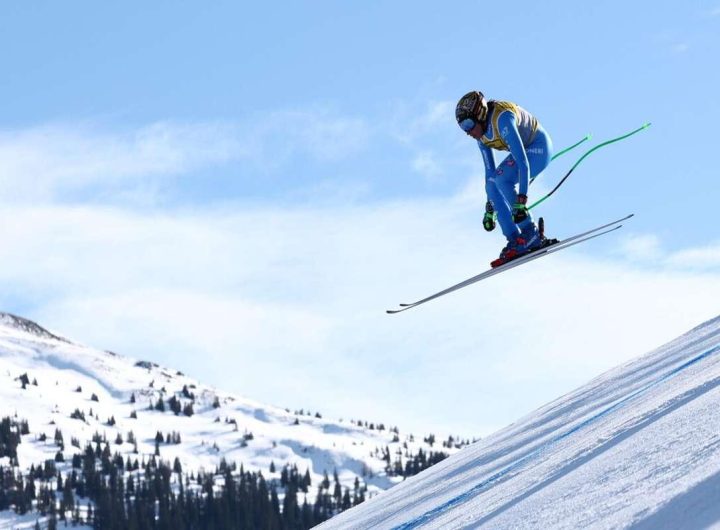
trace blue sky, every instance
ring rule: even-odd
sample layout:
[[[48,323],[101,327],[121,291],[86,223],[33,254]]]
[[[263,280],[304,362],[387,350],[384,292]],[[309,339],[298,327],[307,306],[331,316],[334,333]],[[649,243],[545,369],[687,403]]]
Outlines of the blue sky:
[[[315,407],[335,416],[348,415],[474,435],[502,425],[615,364],[715,315],[720,287],[720,249],[713,199],[720,176],[715,159],[719,105],[720,2],[555,2],[550,6],[523,1],[502,4],[470,2],[450,7],[433,2],[285,2],[252,5],[234,2],[14,3],[0,9],[0,97],[0,201],[2,205],[0,296],[3,310],[20,313],[94,345],[167,363],[223,388],[280,405]],[[481,231],[482,165],[478,150],[454,123],[454,102],[472,88],[520,104],[538,116],[559,150],[591,132],[596,143],[653,121],[650,130],[589,157],[556,196],[542,206],[549,233],[560,237],[633,211],[636,217],[624,232],[483,287],[478,286],[402,319],[385,316],[385,309],[443,288],[483,269],[503,244],[499,234]],[[554,184],[573,162],[574,153],[555,162],[531,190],[531,199]],[[579,356],[575,345],[587,342],[588,350]],[[376,390],[361,400],[372,381]],[[522,310],[508,300],[524,299]]]
[[[696,194],[674,192],[690,178],[695,189],[711,191],[716,178],[707,162],[714,148],[718,73],[712,65],[719,52],[717,4],[699,1],[681,9],[673,2],[585,5],[565,1],[549,7],[519,2],[494,11],[479,1],[453,10],[430,2],[349,5],[330,2],[268,4],[265,8],[229,2],[164,2],[115,5],[39,3],[6,5],[2,18],[3,70],[2,94],[8,103],[0,111],[5,130],[57,123],[126,134],[155,122],[220,125],[241,144],[250,136],[263,135],[262,160],[250,168],[241,156],[231,156],[174,178],[172,186],[156,198],[160,206],[193,205],[229,198],[315,201],[327,186],[359,200],[450,195],[473,169],[472,149],[455,128],[450,112],[420,130],[419,121],[436,105],[451,102],[469,89],[480,88],[490,96],[515,100],[537,114],[560,149],[591,131],[599,141],[653,120],[653,131],[591,161],[546,212],[564,226],[579,215],[606,214],[599,208],[587,213],[587,201],[613,201],[620,211],[638,211],[638,226],[662,230],[670,245],[703,242],[707,236],[699,228],[712,222],[710,208],[668,223],[669,208],[685,213],[695,208]],[[325,155],[300,144],[299,136],[319,118],[339,128],[318,131],[318,143],[334,141]],[[547,172],[548,185],[571,162],[567,158]],[[423,159],[426,175],[406,168]],[[84,201],[96,190],[75,190]],[[267,164],[277,154],[284,164]]]

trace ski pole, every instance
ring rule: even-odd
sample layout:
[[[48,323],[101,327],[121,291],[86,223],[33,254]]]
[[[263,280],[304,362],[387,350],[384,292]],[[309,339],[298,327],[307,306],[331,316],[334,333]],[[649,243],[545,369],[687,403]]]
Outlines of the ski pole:
[[[552,156],[551,161],[556,159],[557,158],[573,149],[586,141],[590,140],[592,137],[591,133],[586,135],[586,136],[581,139],[581,140],[570,146],[564,149]]]
[[[551,161],[568,152],[586,141],[590,140],[592,136],[591,134],[587,134],[584,138],[572,145],[564,149],[552,156]],[[533,183],[537,176],[530,178],[529,185]]]
[[[588,156],[595,151],[603,147],[627,138],[639,132],[648,128],[651,124],[650,122],[644,124],[640,127],[626,134],[609,140],[597,145],[586,152],[580,157],[560,181],[550,192],[526,208],[529,210],[543,202],[557,191],[557,190],[567,179],[578,165]],[[566,151],[561,151],[561,153]]]

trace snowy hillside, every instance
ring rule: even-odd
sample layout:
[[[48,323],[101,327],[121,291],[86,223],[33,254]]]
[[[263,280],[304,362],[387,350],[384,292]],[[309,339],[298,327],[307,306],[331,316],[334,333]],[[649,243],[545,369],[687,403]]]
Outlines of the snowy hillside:
[[[310,486],[302,497],[310,504],[314,502],[322,482],[328,478],[339,483],[342,491],[365,499],[403,480],[399,473],[387,472],[391,466],[401,472],[419,454],[423,456],[455,453],[461,443],[432,443],[378,423],[326,420],[319,413],[281,409],[218,391],[171,369],[80,345],[51,333],[34,323],[8,314],[0,314],[0,416],[27,420],[30,429],[17,447],[17,463],[0,451],[0,466],[7,468],[15,462],[22,473],[47,461],[57,461],[59,469],[69,472],[72,455],[82,455],[87,444],[99,441],[113,453],[145,461],[154,455],[171,464],[178,458],[184,472],[213,471],[224,461],[243,466],[245,471],[261,472],[266,480],[280,482],[283,468],[296,468],[298,473],[309,478]],[[13,516],[6,512],[0,520]]]
[[[392,489],[324,523],[322,529],[343,528],[476,528],[631,528],[654,529],[720,528],[720,316],[642,357],[602,375],[576,391],[561,398]]]

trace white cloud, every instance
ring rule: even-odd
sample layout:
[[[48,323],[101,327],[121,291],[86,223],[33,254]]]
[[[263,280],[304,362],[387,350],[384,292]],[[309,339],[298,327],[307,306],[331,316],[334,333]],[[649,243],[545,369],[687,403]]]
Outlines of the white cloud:
[[[717,313],[720,272],[694,272],[682,268],[682,260],[648,269],[637,262],[585,259],[589,246],[563,252],[396,316],[385,315],[384,310],[429,294],[482,271],[502,244],[498,235],[483,232],[477,205],[456,199],[310,209],[261,208],[239,203],[234,210],[183,212],[152,215],[97,208],[4,208],[0,214],[0,289],[6,302],[18,297],[37,306],[26,316],[92,345],[162,362],[226,389],[282,406],[308,406],[334,416],[352,416],[395,423],[405,428],[479,434],[510,421],[618,363],[643,353]]]
[[[469,205],[474,205],[483,207],[487,199],[487,194],[485,190],[484,168],[479,168],[482,173],[475,174],[468,178],[463,186],[459,191],[457,195],[457,200]]]
[[[357,154],[365,148],[372,132],[365,120],[355,116],[346,110],[338,111],[328,108],[303,111],[280,111],[268,113],[255,118],[256,122],[247,125],[245,141],[252,146],[253,160],[262,166],[274,167],[280,162],[284,162],[293,155],[307,155],[323,162],[334,161]]]
[[[450,101],[432,101],[427,106],[426,112],[419,117],[419,122],[424,129],[428,129],[436,127],[441,124],[445,124],[449,121],[454,124],[454,103]]]
[[[324,162],[337,160],[356,154],[366,147],[370,131],[364,120],[345,115],[338,116],[327,110],[277,111],[244,123],[185,123],[159,122],[125,132],[111,131],[89,124],[55,124],[0,132],[0,198],[33,202],[57,200],[62,193],[92,188],[141,200],[154,194],[162,183],[184,174],[232,162],[243,162],[240,170],[249,173],[245,177],[275,169],[294,161],[293,157],[304,156]]]
[[[2,194],[6,197],[39,199],[52,197],[58,189],[75,189],[98,183],[113,185],[119,182],[157,176],[165,177],[180,174],[202,166],[226,162],[242,153],[242,147],[233,136],[231,128],[216,124],[184,125],[160,122],[128,133],[108,133],[89,126],[50,125],[0,133],[0,172],[3,176]]]
[[[454,102],[448,101],[431,101],[423,102],[414,101],[397,106],[394,110],[394,115],[389,118],[392,135],[404,144],[411,144],[417,141],[419,137],[430,134],[439,130],[444,132],[451,127],[457,135],[454,117]]]
[[[414,170],[424,176],[429,181],[436,181],[443,173],[441,165],[432,152],[424,151],[416,155],[413,161],[412,166]]]
[[[680,54],[689,51],[690,47],[689,43],[682,42],[674,44],[672,49],[675,53],[679,53]]]
[[[676,252],[667,256],[665,260],[666,264],[675,267],[687,269],[720,269],[720,244],[717,243],[703,248],[689,249]]]
[[[661,246],[659,237],[655,235],[646,234],[644,235],[633,235],[623,238],[620,250],[626,257],[635,261],[654,262],[661,256]]]
[[[660,238],[656,235],[638,235],[634,234],[623,238],[620,246],[619,253],[628,259],[645,265],[656,266],[669,270],[694,271],[720,271],[720,242],[712,241],[703,247],[682,249],[671,252],[664,249]]]

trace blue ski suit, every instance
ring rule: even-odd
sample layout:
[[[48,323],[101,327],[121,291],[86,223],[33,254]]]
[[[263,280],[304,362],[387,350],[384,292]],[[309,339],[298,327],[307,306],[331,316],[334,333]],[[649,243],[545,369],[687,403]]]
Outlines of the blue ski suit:
[[[498,223],[505,237],[511,242],[520,235],[521,231],[530,227],[533,222],[532,216],[528,215],[527,219],[516,225],[512,218],[512,206],[517,200],[517,193],[527,195],[530,179],[540,174],[550,163],[553,151],[551,138],[541,126],[536,118],[525,110],[511,102],[491,100],[488,105],[487,129],[481,139],[477,142],[483,157],[485,168],[485,185],[487,196],[497,214]],[[492,149],[509,151],[509,155],[496,167]]]

